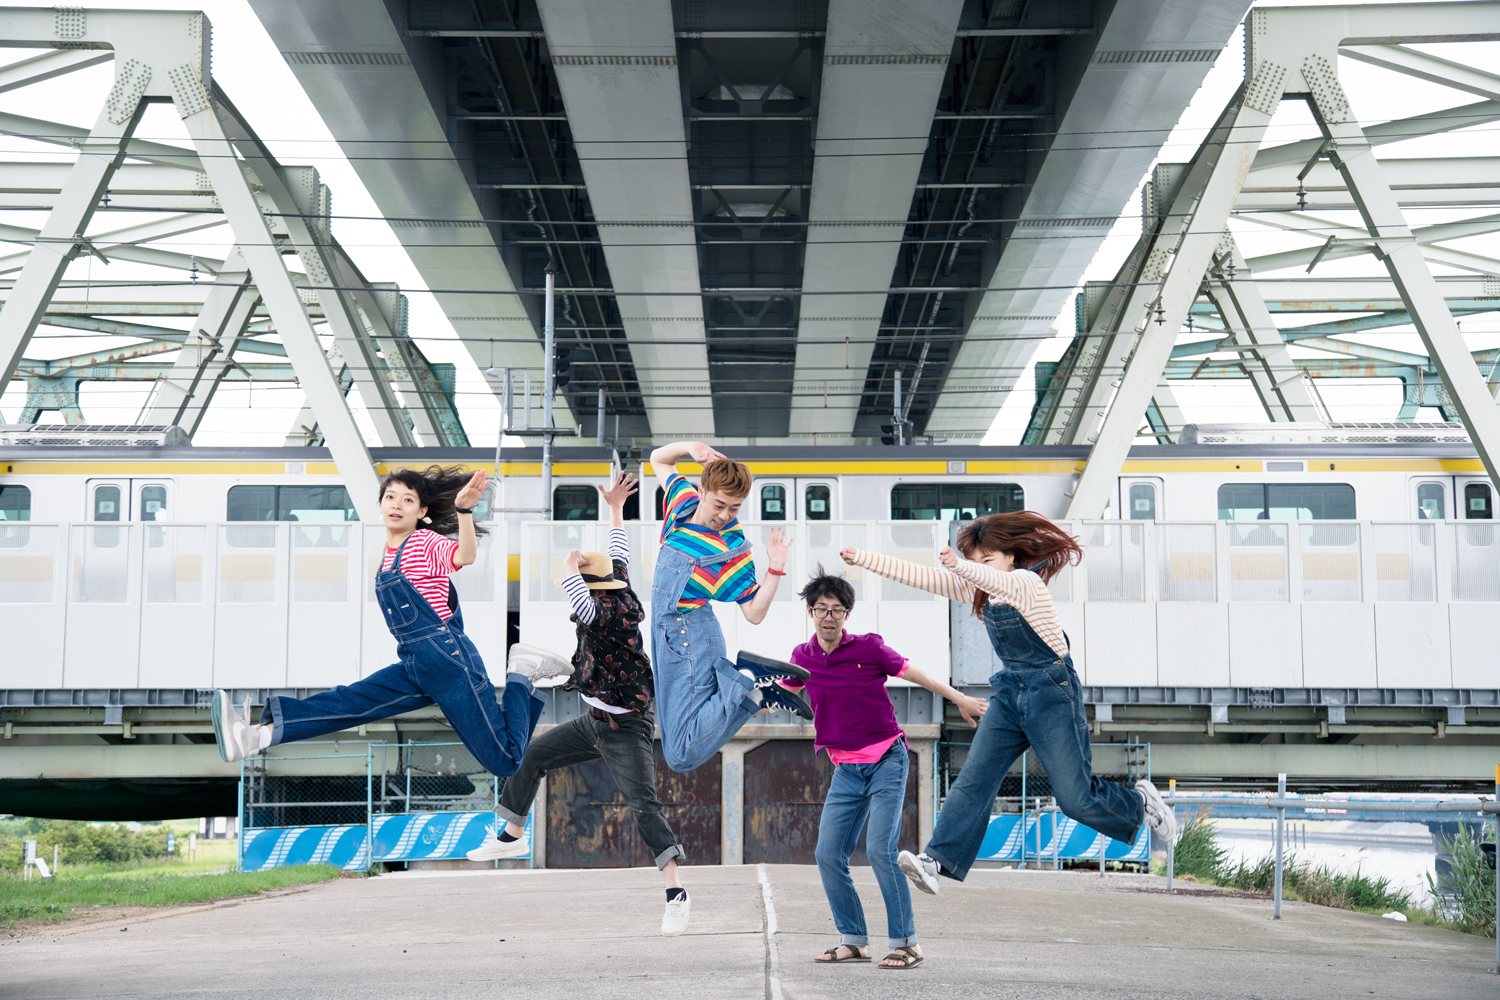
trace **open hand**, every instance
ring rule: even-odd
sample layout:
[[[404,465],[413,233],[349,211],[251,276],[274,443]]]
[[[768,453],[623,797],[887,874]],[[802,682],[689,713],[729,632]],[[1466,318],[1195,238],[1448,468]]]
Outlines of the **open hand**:
[[[454,500],[455,506],[465,508],[472,508],[479,501],[488,483],[488,478],[484,470],[478,470],[472,476],[467,484],[459,491]]]
[[[789,556],[792,540],[784,528],[773,528],[770,532],[766,545],[768,560],[771,568],[778,570],[783,569]]]
[[[690,442],[689,447],[689,452],[693,461],[701,465],[705,465],[714,460],[727,457],[703,442]]]
[[[970,724],[971,728],[977,728],[979,719],[987,712],[988,701],[963,694],[955,703],[962,717]]]
[[[628,497],[638,491],[638,481],[634,474],[622,470],[617,473],[608,489],[602,486],[597,486],[607,505],[613,509],[622,509]]]
[[[841,549],[839,553],[840,557],[846,565],[855,565],[857,549],[851,546]]]
[[[950,546],[945,545],[941,550],[938,556],[939,562],[945,567],[951,570],[956,569],[959,560],[957,555]]]

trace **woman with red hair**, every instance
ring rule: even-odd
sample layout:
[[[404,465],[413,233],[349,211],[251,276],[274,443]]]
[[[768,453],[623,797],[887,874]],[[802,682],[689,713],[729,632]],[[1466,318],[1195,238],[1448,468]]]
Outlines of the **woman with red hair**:
[[[844,561],[891,579],[968,604],[983,621],[1002,669],[989,678],[992,694],[958,778],[950,790],[925,852],[917,856],[903,850],[898,864],[919,890],[936,895],[939,874],[962,881],[979,852],[1001,782],[1014,760],[1030,746],[1036,750],[1063,814],[1115,840],[1134,841],[1144,821],[1164,840],[1175,840],[1175,817],[1150,780],[1141,780],[1131,789],[1094,776],[1081,686],[1047,583],[1066,566],[1081,561],[1079,542],[1045,517],[1030,511],[983,516],[960,528],[958,543],[963,559],[946,546],[939,553],[942,570],[850,548],[840,552]]]

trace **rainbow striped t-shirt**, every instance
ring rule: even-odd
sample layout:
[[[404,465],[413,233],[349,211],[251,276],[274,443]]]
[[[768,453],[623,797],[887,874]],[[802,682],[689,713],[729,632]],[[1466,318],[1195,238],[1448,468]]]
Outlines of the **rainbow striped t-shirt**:
[[[688,480],[679,474],[668,479],[663,511],[662,544],[698,558],[711,557],[742,546],[746,540],[737,520],[733,521],[722,531],[688,523],[700,502],[700,494]],[[695,568],[678,601],[677,611],[692,611],[712,601],[742,604],[752,599],[759,590],[752,554],[747,552],[741,556],[714,565]]]

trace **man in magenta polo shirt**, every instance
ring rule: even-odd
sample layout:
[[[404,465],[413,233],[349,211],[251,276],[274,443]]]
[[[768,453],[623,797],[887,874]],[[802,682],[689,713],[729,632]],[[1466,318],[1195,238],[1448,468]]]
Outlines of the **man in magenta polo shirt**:
[[[820,820],[816,859],[841,942],[816,958],[823,963],[870,962],[864,913],[847,864],[868,817],[867,853],[881,890],[887,914],[889,953],[879,966],[884,969],[912,969],[924,960],[916,935],[908,883],[896,864],[909,760],[905,740],[886,689],[886,680],[899,676],[955,702],[964,718],[974,727],[988,703],[963,694],[914,667],[876,634],[851,634],[844,627],[856,601],[853,587],[841,576],[828,575],[821,568],[800,593],[816,628],[813,638],[794,649],[789,661],[811,673],[807,681],[783,681],[784,687],[804,686],[815,715],[815,752],[826,749],[835,768]]]

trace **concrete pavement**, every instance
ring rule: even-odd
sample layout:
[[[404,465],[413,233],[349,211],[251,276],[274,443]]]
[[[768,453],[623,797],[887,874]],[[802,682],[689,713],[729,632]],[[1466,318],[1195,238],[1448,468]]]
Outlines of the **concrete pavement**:
[[[1500,995],[1491,940],[1291,902],[1281,922],[1271,921],[1270,901],[1188,888],[1168,897],[1159,878],[1111,874],[975,871],[963,885],[946,882],[939,898],[916,894],[914,906],[927,963],[911,971],[883,971],[871,965],[814,966],[812,956],[837,941],[815,867],[765,866],[777,932],[770,937],[757,866],[683,869],[694,903],[689,932],[668,940],[658,935],[663,893],[655,870],[427,872],[335,881],[278,896],[166,911],[135,911],[118,920],[75,922],[0,938],[0,995],[9,1000],[70,997],[180,997],[208,992],[235,1000],[293,996],[309,999],[535,997],[731,1000],[784,1000],[955,998],[1262,998],[1357,997],[1459,1000]],[[884,915],[874,877],[866,868],[855,870],[877,955],[883,954]]]

